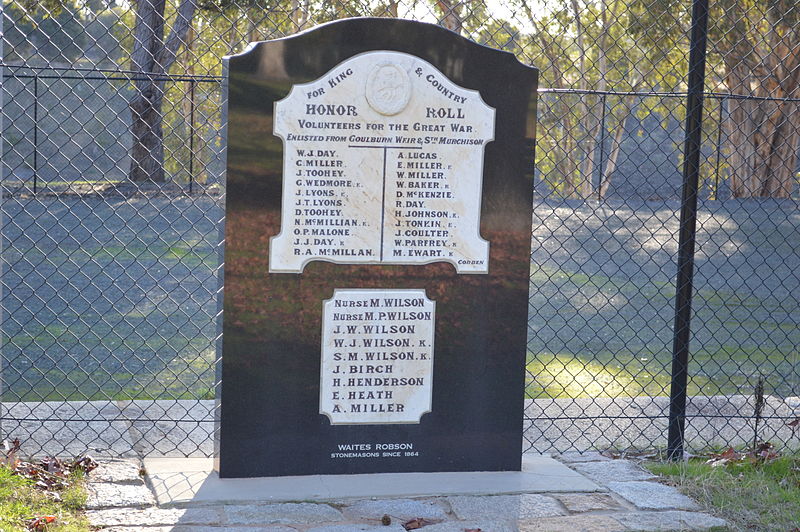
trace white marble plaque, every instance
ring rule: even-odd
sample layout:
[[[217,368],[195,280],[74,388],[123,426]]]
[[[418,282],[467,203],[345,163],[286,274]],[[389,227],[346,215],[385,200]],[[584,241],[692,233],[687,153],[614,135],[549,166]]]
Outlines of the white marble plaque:
[[[270,272],[300,273],[308,262],[318,260],[350,264],[422,264],[442,261],[451,262],[459,273],[488,273],[489,244],[479,235],[484,147],[494,136],[495,110],[484,103],[479,93],[454,84],[432,65],[415,56],[399,52],[377,51],[353,56],[314,82],[294,86],[288,96],[275,104],[274,132],[284,140],[283,189],[281,232],[270,240]]]
[[[435,303],[427,298],[424,289],[336,289],[332,298],[324,302],[323,312],[320,396],[320,413],[326,415],[332,424],[380,424],[419,423],[421,416],[431,410],[432,393],[433,349],[435,325]]]

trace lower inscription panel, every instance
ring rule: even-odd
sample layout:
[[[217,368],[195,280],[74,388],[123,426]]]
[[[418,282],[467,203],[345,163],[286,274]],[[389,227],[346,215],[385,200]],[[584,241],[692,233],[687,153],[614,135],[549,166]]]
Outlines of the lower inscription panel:
[[[328,417],[332,425],[357,424],[419,423],[421,416],[431,410],[434,332],[435,328],[435,302],[428,299],[423,289],[336,289],[332,298],[324,302],[323,312],[320,397],[320,413]]]

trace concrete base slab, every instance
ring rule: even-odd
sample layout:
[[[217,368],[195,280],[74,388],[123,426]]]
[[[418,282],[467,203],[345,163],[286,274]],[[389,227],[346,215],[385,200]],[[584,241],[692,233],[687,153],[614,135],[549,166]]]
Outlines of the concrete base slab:
[[[361,475],[325,475],[235,479],[221,479],[213,470],[213,460],[200,458],[172,458],[156,457],[143,460],[147,476],[160,506],[206,505],[233,502],[327,501],[354,498],[382,498],[455,495],[483,495],[558,492],[587,492],[602,491],[598,485],[561,463],[548,456],[526,454],[523,459],[523,472],[399,473]]]

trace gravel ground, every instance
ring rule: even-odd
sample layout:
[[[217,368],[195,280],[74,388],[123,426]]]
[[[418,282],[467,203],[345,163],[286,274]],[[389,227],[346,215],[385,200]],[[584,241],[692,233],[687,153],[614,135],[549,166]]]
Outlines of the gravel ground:
[[[95,456],[128,457],[210,457],[214,455],[214,434],[217,406],[215,400],[136,400],[138,401],[5,402],[0,405],[4,433],[11,438],[20,438],[25,455],[73,456],[88,452]],[[538,399],[526,401],[523,430],[523,448],[525,452],[548,453],[607,451],[626,453],[651,452],[666,449],[669,397],[640,397],[629,398]],[[800,449],[800,435],[785,423],[800,416],[800,402],[788,402],[773,396],[766,396],[762,419],[756,424],[752,397],[731,394],[731,396],[689,397],[685,430],[686,450],[700,452],[732,446],[743,449],[755,440],[772,442],[779,448]]]

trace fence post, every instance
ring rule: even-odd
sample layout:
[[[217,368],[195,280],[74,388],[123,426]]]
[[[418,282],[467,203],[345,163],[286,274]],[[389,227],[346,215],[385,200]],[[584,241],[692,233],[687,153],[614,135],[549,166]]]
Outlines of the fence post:
[[[191,195],[193,191],[194,169],[194,155],[195,146],[194,148],[195,125],[195,83],[194,79],[190,79],[190,120],[189,135],[190,139],[189,168],[189,194]]]
[[[604,172],[604,168],[603,164],[604,160],[604,149],[606,122],[606,102],[607,94],[603,93],[601,98],[602,102],[602,110],[600,130],[600,155],[598,163],[599,169],[599,177],[597,197],[598,202],[602,201],[601,191],[603,184]]]
[[[708,14],[708,0],[693,0],[685,138],[681,211],[679,235],[672,370],[667,454],[670,459],[674,460],[683,458],[689,347],[694,254],[695,246],[697,199],[700,157]]]
[[[716,144],[715,178],[714,193],[714,200],[719,200],[719,183],[720,173],[721,151],[721,143],[724,115],[724,108],[726,101],[724,97],[718,99],[719,105],[718,132]]]
[[[33,161],[33,193],[36,194],[37,190],[38,168],[38,74],[34,74],[34,115],[33,119],[34,125],[34,137],[33,142],[34,146]]]

